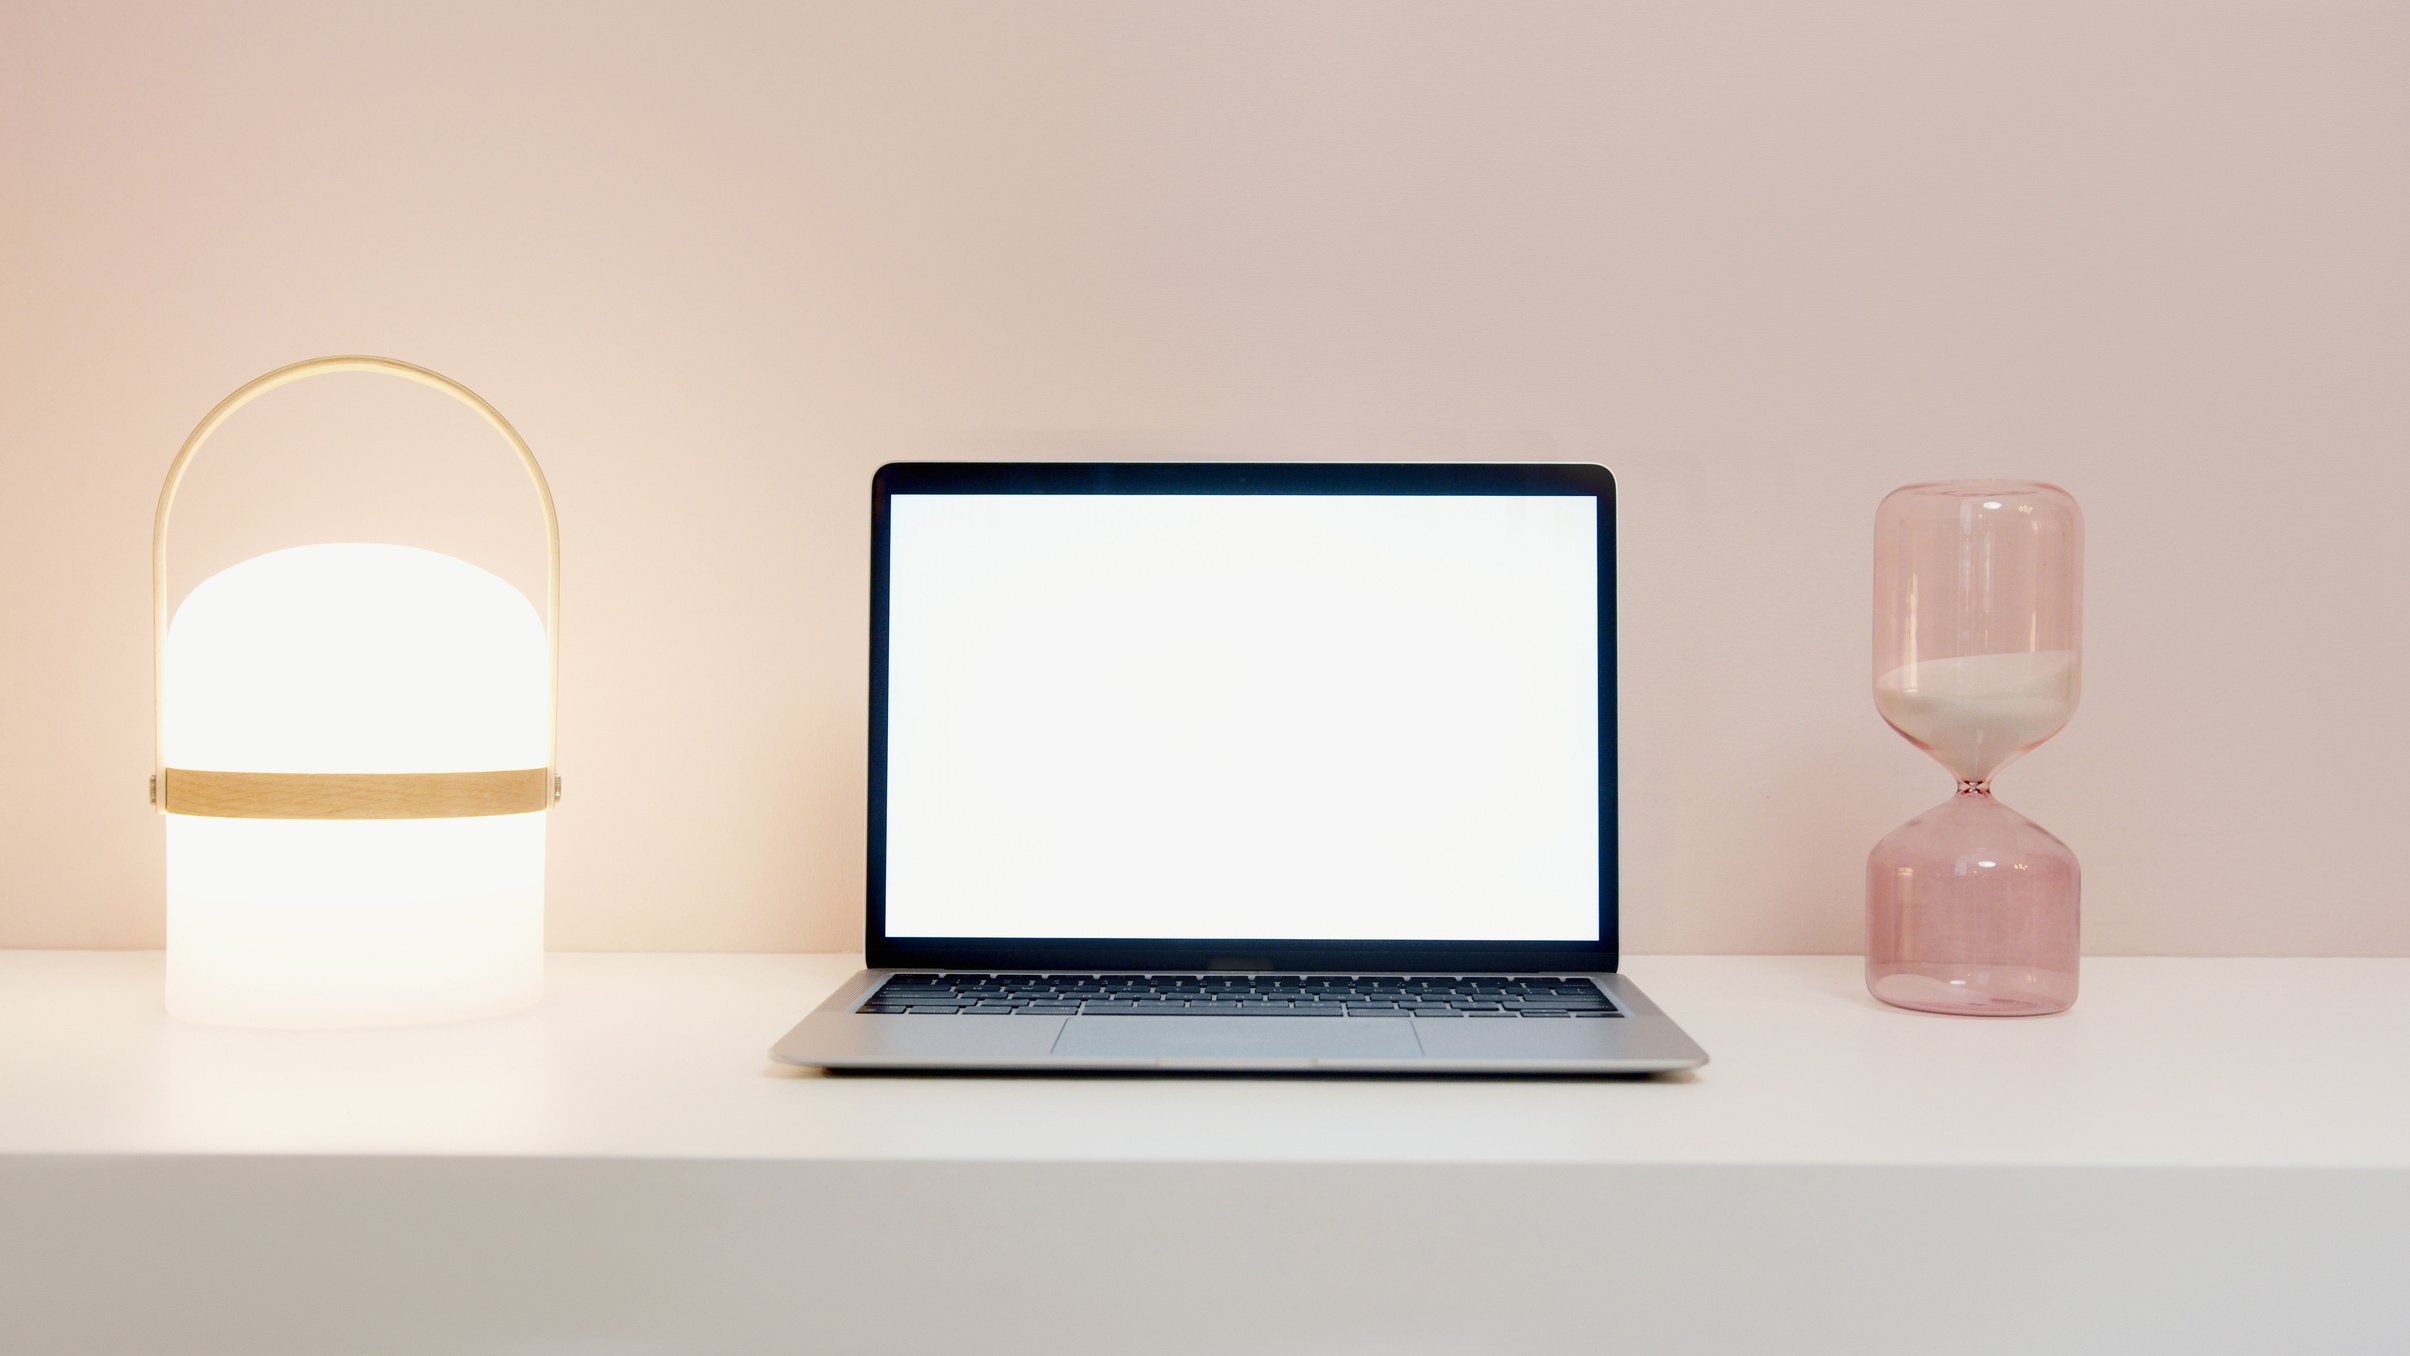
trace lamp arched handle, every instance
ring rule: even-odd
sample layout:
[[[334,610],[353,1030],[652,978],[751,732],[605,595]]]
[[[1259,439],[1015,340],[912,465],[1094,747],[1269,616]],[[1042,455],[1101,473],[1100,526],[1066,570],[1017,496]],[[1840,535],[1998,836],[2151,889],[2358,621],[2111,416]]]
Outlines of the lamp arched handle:
[[[292,818],[416,818],[509,813],[546,808],[559,800],[558,745],[560,545],[557,513],[547,480],[526,441],[494,406],[462,384],[426,368],[384,356],[342,355],[303,360],[265,373],[227,395],[192,429],[167,471],[156,509],[152,546],[154,673],[154,755],[149,797],[160,811],[241,817]],[[365,372],[397,377],[447,394],[480,415],[514,450],[536,493],[546,537],[547,761],[539,782],[523,773],[399,774],[386,775],[230,773],[188,774],[179,785],[164,762],[165,655],[168,624],[167,541],[173,507],[180,484],[195,454],[223,423],[260,396],[307,378],[337,372]]]

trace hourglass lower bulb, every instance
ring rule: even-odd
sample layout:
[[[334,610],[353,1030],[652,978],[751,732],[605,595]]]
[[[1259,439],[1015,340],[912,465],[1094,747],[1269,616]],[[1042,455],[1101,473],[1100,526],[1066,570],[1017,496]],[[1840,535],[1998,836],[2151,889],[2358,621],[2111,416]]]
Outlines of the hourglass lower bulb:
[[[2064,842],[1992,797],[1990,780],[2003,766],[2054,735],[2073,715],[2080,693],[2081,514],[2072,498],[2057,487],[2030,482],[1978,481],[1907,486],[1886,497],[1877,518],[1874,692],[1878,711],[1891,726],[1950,770],[1959,785],[1952,799],[1908,821],[1876,844],[1867,866],[1867,984],[1874,996],[1895,1006],[1965,1015],[2034,1015],[2067,1009],[2076,998],[2080,877],[2075,857]]]

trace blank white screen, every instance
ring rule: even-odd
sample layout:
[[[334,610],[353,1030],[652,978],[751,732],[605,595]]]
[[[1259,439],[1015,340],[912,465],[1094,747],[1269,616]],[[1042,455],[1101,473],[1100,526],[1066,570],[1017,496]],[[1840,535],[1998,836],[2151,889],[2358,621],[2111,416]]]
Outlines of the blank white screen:
[[[1585,496],[896,495],[891,499],[886,904],[889,936],[927,937],[1596,940],[1599,903],[1596,501]]]

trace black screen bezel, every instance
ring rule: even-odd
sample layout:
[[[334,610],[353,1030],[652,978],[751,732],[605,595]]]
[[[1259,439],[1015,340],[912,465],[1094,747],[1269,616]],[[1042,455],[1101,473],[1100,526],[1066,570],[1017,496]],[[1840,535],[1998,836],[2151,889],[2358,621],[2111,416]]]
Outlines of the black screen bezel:
[[[1619,860],[1615,642],[1615,481],[1605,466],[1569,463],[907,463],[883,465],[874,475],[872,491],[866,956],[873,968],[1141,969],[1158,971],[1247,970],[1385,970],[1613,971],[1618,963]],[[886,760],[891,498],[898,494],[1244,494],[1298,495],[1587,495],[1597,504],[1600,891],[1598,941],[1009,938],[992,937],[897,938],[886,935]]]

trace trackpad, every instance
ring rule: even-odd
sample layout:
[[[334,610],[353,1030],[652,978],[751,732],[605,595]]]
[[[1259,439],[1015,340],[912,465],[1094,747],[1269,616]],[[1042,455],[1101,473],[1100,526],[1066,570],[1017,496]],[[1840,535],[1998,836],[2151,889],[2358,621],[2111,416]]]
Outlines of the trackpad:
[[[1278,1061],[1301,1064],[1328,1059],[1412,1059],[1422,1052],[1410,1021],[1333,1018],[1266,1017],[1104,1016],[1073,1018],[1067,1021],[1051,1053],[1071,1057],[1158,1058],[1172,1064],[1196,1061]]]

